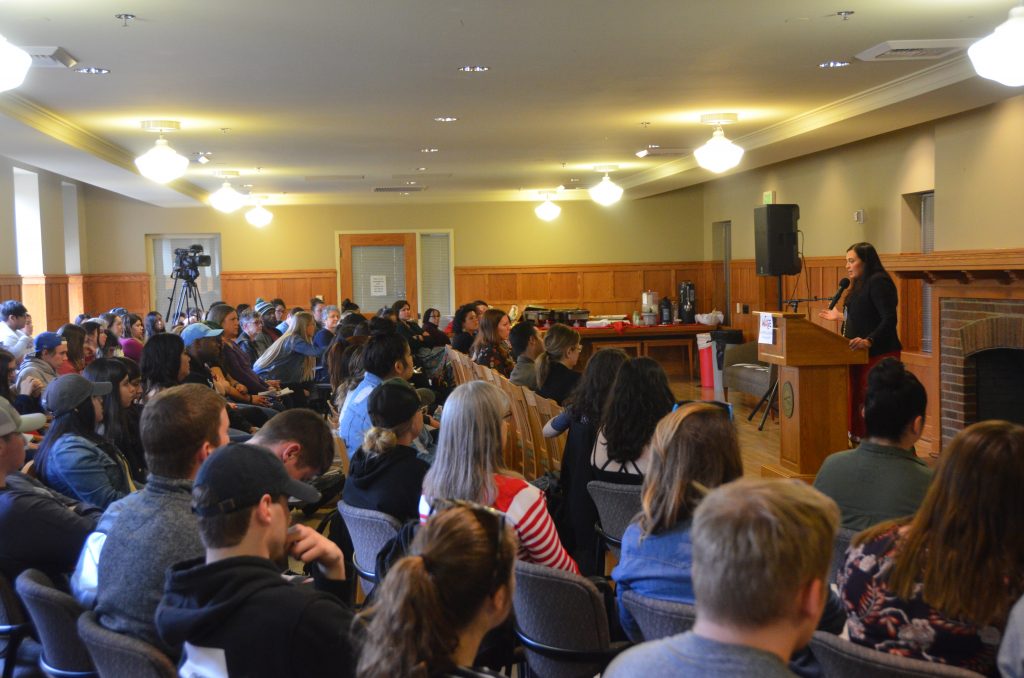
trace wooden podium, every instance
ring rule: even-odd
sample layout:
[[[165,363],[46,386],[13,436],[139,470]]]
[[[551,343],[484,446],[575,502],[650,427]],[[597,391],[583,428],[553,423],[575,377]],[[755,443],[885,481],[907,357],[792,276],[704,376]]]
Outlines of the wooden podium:
[[[848,365],[868,363],[867,349],[850,350],[847,339],[809,321],[803,314],[773,313],[772,343],[759,343],[759,360],[779,366],[778,389],[781,422],[780,459],[778,465],[762,465],[762,477],[797,478],[811,482],[825,459],[831,453],[848,448]]]

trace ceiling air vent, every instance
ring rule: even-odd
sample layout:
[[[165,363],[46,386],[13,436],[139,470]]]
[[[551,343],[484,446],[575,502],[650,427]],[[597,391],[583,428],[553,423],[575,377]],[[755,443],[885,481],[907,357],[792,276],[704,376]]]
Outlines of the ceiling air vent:
[[[426,190],[427,186],[415,185],[410,186],[386,187],[375,187],[373,192],[382,193],[404,193],[421,192]]]
[[[955,55],[970,46],[974,39],[927,39],[923,40],[891,40],[872,47],[856,55],[856,59],[867,62],[903,61],[912,60],[936,60]]]
[[[31,56],[33,67],[44,68],[72,68],[78,63],[76,59],[62,47],[52,46],[26,46],[21,48]]]
[[[360,181],[365,179],[365,175],[308,175],[304,177],[304,181],[311,183],[338,183],[354,181]]]

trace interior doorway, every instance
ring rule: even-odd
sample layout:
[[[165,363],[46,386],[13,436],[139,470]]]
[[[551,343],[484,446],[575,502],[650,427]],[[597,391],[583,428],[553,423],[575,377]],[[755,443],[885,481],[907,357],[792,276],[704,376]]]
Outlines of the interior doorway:
[[[414,313],[418,313],[417,233],[375,233],[371,234],[340,234],[340,299],[348,298],[357,303],[364,314],[374,313],[400,299],[408,301]]]
[[[724,315],[724,324],[729,325],[731,318],[731,221],[712,222],[712,261],[721,262],[721,268],[715,271],[712,296],[713,308],[721,310]]]

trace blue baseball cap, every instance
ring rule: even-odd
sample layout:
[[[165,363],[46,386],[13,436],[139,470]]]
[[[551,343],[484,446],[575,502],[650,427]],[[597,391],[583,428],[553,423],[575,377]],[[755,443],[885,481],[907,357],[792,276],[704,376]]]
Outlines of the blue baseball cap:
[[[223,329],[214,329],[201,322],[197,322],[189,325],[184,328],[181,333],[181,337],[187,347],[200,339],[208,337],[217,337],[223,333]]]
[[[36,335],[34,342],[34,348],[36,353],[46,350],[52,351],[66,341],[65,337],[53,332],[44,332]]]

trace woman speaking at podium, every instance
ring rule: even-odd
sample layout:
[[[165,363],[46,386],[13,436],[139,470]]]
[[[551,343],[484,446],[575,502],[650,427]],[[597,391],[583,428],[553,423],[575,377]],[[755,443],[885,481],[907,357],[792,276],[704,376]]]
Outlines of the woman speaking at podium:
[[[897,332],[897,288],[882,263],[874,246],[865,241],[850,246],[847,251],[845,267],[851,283],[843,303],[843,312],[833,309],[821,311],[818,317],[829,320],[843,320],[842,333],[848,339],[851,350],[868,348],[868,364],[849,366],[850,378],[848,405],[848,418],[851,441],[856,444],[864,434],[863,403],[868,373],[875,364],[887,357],[900,358],[901,345]]]

